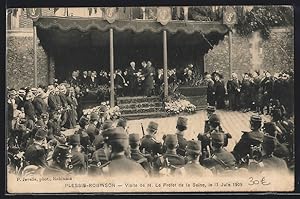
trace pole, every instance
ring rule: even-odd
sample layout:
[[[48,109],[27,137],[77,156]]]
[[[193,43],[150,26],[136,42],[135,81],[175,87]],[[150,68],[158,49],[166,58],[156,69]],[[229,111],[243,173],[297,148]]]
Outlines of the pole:
[[[163,54],[164,70],[164,96],[165,98],[168,97],[168,79],[167,74],[168,76],[167,59],[167,33],[165,29],[163,32]]]
[[[231,77],[232,69],[232,32],[230,29],[229,34],[229,79]]]
[[[114,56],[113,39],[113,30],[114,29],[110,28],[110,106],[113,107],[114,107],[115,103],[114,96]]]
[[[37,81],[37,35],[36,26],[33,26],[33,42],[34,58],[34,86],[36,87],[38,86]]]

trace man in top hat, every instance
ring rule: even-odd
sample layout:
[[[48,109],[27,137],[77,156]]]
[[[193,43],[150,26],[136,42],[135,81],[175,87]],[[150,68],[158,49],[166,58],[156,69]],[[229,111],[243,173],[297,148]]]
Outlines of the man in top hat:
[[[186,151],[187,141],[184,137],[184,134],[187,129],[187,123],[188,119],[184,117],[178,117],[176,128],[177,129],[176,133],[178,141],[178,147],[176,151],[178,152],[176,153],[182,156],[185,156]]]
[[[95,137],[95,136],[99,134],[99,129],[97,127],[98,122],[99,118],[100,117],[96,114],[98,113],[92,112],[90,116],[89,124],[86,130],[86,132],[89,136],[91,144],[94,141]]]
[[[48,176],[67,176],[69,175],[72,168],[71,161],[72,156],[71,154],[71,150],[70,146],[66,145],[57,145],[54,150],[52,157],[52,161],[48,168],[46,167],[43,173],[43,175]]]
[[[125,156],[125,152],[129,147],[129,141],[128,136],[125,132],[123,128],[117,127],[118,128],[114,128],[110,136],[109,140],[109,144],[111,148],[111,161],[109,165],[107,166],[108,168],[108,175],[112,177],[122,177],[139,176],[143,176],[147,177],[148,175],[147,173],[142,166],[134,161],[129,159]]]
[[[87,170],[87,156],[80,150],[82,150],[80,142],[80,135],[78,134],[74,134],[70,136],[68,140],[69,145],[72,146],[71,153],[72,156],[71,161],[71,165],[73,165],[73,166],[72,170],[74,174],[79,175],[85,174]]]
[[[153,157],[158,154],[161,154],[162,152],[162,143],[157,140],[156,140],[155,136],[158,130],[158,125],[156,122],[150,121],[150,122],[146,130],[148,134],[144,136],[143,137],[141,141],[140,151],[141,151],[144,153],[151,154],[152,158]]]
[[[207,177],[212,176],[212,172],[204,167],[200,165],[199,158],[200,160],[201,152],[201,142],[193,140],[191,140],[187,142],[186,155],[187,162],[186,164],[181,171],[181,174],[188,177]]]
[[[45,94],[42,88],[38,88],[36,94],[35,98],[34,98],[33,102],[32,102],[35,108],[37,116],[40,117],[42,113],[46,113],[48,110],[48,106],[47,104],[42,97],[43,95],[44,94]]]
[[[164,155],[159,157],[154,160],[153,167],[155,173],[159,173],[161,174],[163,173],[162,169],[166,169],[171,172],[166,174],[174,174],[175,170],[180,168],[185,165],[185,160],[183,156],[177,154],[176,150],[178,147],[178,140],[176,135],[172,134],[167,134],[164,140],[164,146],[165,144],[167,150],[166,151]]]
[[[215,174],[221,173],[227,170],[235,170],[236,168],[236,160],[234,156],[229,152],[223,148],[224,142],[224,133],[219,132],[214,130],[211,134],[211,143],[212,153],[211,157],[208,158],[203,160],[203,164],[205,167],[213,169],[213,170]]]
[[[225,108],[225,87],[224,83],[221,79],[221,74],[217,73],[215,75],[214,81],[215,79],[214,83],[215,97],[217,105],[216,106],[217,109],[221,109]]]
[[[151,172],[151,168],[149,163],[148,160],[143,153],[141,153],[139,149],[140,145],[140,139],[139,134],[129,134],[129,139],[130,151],[131,159],[142,165],[145,170],[149,173]]]
[[[261,132],[262,122],[262,118],[258,115],[252,115],[250,119],[250,125],[251,131],[248,132],[244,131],[243,130],[243,135],[242,135],[240,140],[235,146],[232,153],[233,153],[235,157],[238,161],[245,157],[246,155],[251,153],[251,145],[254,146],[260,146],[263,141],[264,135],[262,131]]]
[[[28,165],[35,165],[41,167],[46,167],[47,165],[46,161],[47,153],[47,143],[46,139],[47,135],[47,131],[43,129],[38,129],[34,137],[34,141],[26,150],[24,156],[25,156],[25,160],[30,164]]]

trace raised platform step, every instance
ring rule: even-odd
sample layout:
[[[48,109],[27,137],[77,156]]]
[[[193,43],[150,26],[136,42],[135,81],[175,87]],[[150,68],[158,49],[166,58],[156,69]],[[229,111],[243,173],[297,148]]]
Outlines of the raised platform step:
[[[155,118],[166,117],[169,115],[165,112],[150,112],[146,113],[137,113],[125,114],[121,116],[125,118],[128,120],[142,119],[147,118]]]
[[[152,102],[150,103],[157,102],[161,102],[161,99],[157,96],[145,97],[147,96],[138,96],[136,97],[118,97],[117,99],[117,103],[118,105],[121,104],[139,103]]]
[[[124,114],[139,113],[157,112],[161,112],[165,110],[161,107],[153,107],[147,108],[149,107],[143,107],[145,108],[133,109],[121,109],[121,113]]]
[[[162,107],[162,102],[144,102],[140,103],[136,103],[124,104],[119,104],[120,109],[134,109],[145,108],[149,108]]]

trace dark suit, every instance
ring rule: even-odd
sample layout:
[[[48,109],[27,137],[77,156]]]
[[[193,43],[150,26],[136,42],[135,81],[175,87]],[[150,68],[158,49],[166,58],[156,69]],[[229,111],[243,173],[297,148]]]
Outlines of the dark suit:
[[[138,84],[137,79],[134,73],[136,73],[136,70],[134,69],[130,66],[128,69],[127,75],[129,83],[128,88],[128,92],[129,96],[135,96],[137,94],[136,89]]]
[[[31,101],[27,101],[27,99],[24,103],[24,108],[25,116],[29,119],[34,121],[36,117],[35,109],[34,106]]]
[[[49,93],[48,100],[48,105],[49,109],[51,112],[54,111],[59,110],[59,102],[57,102],[57,100],[56,96],[52,93],[50,95]]]
[[[239,106],[239,102],[240,90],[239,90],[241,85],[239,80],[235,79],[237,80],[230,79],[232,80],[228,80],[227,85],[227,90],[229,98],[229,108],[232,110],[237,110]]]
[[[147,67],[143,69],[143,74],[145,78],[143,84],[144,91],[146,96],[151,96],[152,93],[151,93],[154,87],[153,82],[153,75],[150,73],[153,73],[152,68],[147,66]]]
[[[46,113],[48,110],[47,111],[48,107],[47,104],[45,102],[42,98],[37,96],[37,97],[34,98],[33,102],[32,102],[35,108],[36,113],[39,117],[42,113]]]

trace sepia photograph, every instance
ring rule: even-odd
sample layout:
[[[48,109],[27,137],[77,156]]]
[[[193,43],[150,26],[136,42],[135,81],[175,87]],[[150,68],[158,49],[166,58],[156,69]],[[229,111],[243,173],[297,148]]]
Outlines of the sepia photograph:
[[[6,8],[6,49],[5,150],[6,194],[123,193],[171,193],[190,192],[195,193],[218,192],[291,192],[295,190],[294,81],[294,7],[286,5],[227,6],[99,7]]]

